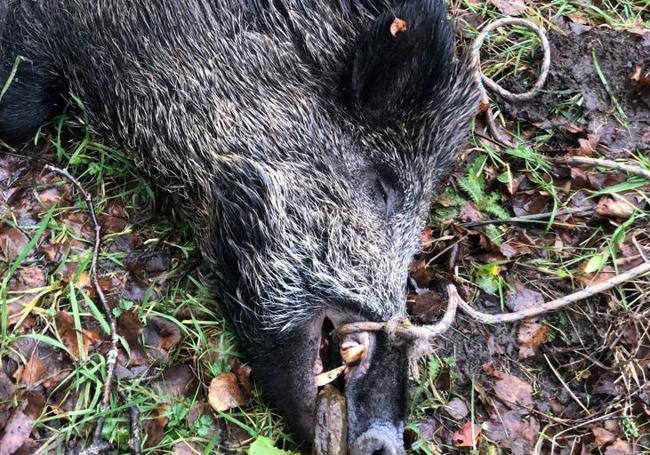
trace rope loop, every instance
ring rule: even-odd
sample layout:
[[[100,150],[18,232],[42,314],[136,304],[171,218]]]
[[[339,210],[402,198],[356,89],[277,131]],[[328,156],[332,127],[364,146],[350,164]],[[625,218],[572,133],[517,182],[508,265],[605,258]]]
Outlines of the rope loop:
[[[542,28],[530,21],[519,18],[507,17],[495,21],[484,27],[474,42],[471,51],[472,58],[475,68],[477,68],[477,76],[483,102],[487,102],[489,98],[487,96],[485,86],[505,99],[516,102],[527,101],[536,96],[543,86],[547,78],[550,66],[551,55],[549,42]],[[531,89],[523,93],[514,93],[505,89],[488,76],[484,75],[480,69],[480,50],[486,37],[496,29],[506,25],[518,25],[534,31],[539,38],[543,52],[543,58],[541,70],[539,77]]]

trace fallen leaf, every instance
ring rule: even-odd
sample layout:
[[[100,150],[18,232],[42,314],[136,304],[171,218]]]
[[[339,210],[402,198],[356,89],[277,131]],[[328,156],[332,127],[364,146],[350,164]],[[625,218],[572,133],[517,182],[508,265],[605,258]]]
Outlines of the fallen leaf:
[[[178,398],[191,395],[196,392],[197,386],[196,377],[190,367],[184,363],[180,363],[172,366],[165,370],[158,381],[156,381],[154,385],[160,395],[169,399]]]
[[[15,228],[7,226],[0,228],[0,250],[7,261],[14,261],[23,249],[29,243],[29,238],[21,231]]]
[[[195,455],[203,452],[193,444],[183,441],[182,441],[175,444],[172,451],[172,455]]]
[[[0,410],[3,410],[2,405],[9,402],[13,399],[16,388],[13,382],[9,378],[5,372],[4,368],[0,368]]]
[[[145,420],[144,427],[146,436],[145,447],[155,447],[163,440],[165,428],[169,421],[169,417],[167,416],[167,412],[169,405],[166,404],[162,404],[155,410],[153,418]]]
[[[60,311],[55,314],[55,321],[59,335],[71,356],[76,360],[80,358],[87,358],[90,346],[93,342],[101,339],[100,335],[96,331],[92,330],[82,329],[80,334],[75,328],[73,315],[65,311]],[[80,356],[79,348],[81,345],[83,356]]]
[[[401,19],[396,17],[393,21],[390,26],[390,32],[393,37],[395,37],[400,33],[404,32],[408,29],[408,25],[407,22]]]
[[[502,255],[508,259],[511,259],[515,257],[519,253],[517,249],[517,248],[506,242],[503,242],[499,247],[499,251]]]
[[[452,438],[453,444],[457,447],[472,447],[477,444],[478,441],[481,434],[481,427],[478,425],[474,425],[470,422],[466,422],[462,428],[462,429],[452,434]]]
[[[28,438],[32,431],[33,419],[26,415],[19,409],[15,409],[12,414],[4,429],[4,434],[0,440],[0,455],[10,455],[17,451],[25,442]]]
[[[247,403],[238,383],[236,375],[230,372],[226,372],[221,374],[212,380],[208,392],[208,401],[213,408],[218,411],[225,411],[236,407],[245,405]]]
[[[40,357],[36,348],[31,354],[28,361],[24,366],[21,375],[21,381],[27,389],[33,388],[41,382],[45,378],[47,371],[47,366]]]
[[[494,413],[490,418],[487,424],[486,436],[491,440],[498,443],[501,447],[509,449],[513,455],[528,455],[533,453],[533,448],[538,437],[540,429],[539,422],[532,416],[525,418],[522,412],[518,410],[514,410],[499,414]]]
[[[545,342],[546,340],[549,327],[533,320],[528,319],[521,322],[518,331],[517,338],[519,350],[519,359],[525,359],[536,355],[539,346]]]
[[[444,409],[451,417],[457,420],[461,420],[467,416],[469,412],[469,410],[464,400],[459,398],[455,397],[447,403]]]
[[[609,431],[603,428],[599,427],[592,428],[592,432],[595,438],[595,444],[599,449],[608,444],[616,440],[616,435]]]
[[[490,4],[491,3],[503,14],[507,16],[518,16],[522,14],[527,8],[527,7],[523,0],[490,0]]]
[[[140,335],[142,331],[142,325],[137,315],[137,311],[129,310],[121,313],[117,320],[117,330],[119,335],[123,336],[129,345],[130,351],[129,365],[134,366],[142,365],[146,363],[146,354],[140,340]]]
[[[177,324],[166,318],[157,316],[149,316],[146,321],[146,325],[143,331],[144,342],[148,356],[155,359],[161,359],[167,356],[169,352],[173,350],[178,344],[182,340],[183,336],[181,331]]]
[[[544,298],[542,294],[519,283],[515,281],[515,290],[507,294],[506,299],[506,306],[513,311],[518,311],[537,307],[544,303]]]
[[[625,441],[618,439],[612,444],[608,446],[605,450],[604,455],[633,455],[633,451],[630,445]]]
[[[459,217],[461,221],[466,222],[474,222],[483,221],[484,217],[481,212],[477,210],[471,202],[466,202],[462,207],[459,213]]]
[[[599,215],[612,218],[619,218],[628,219],[635,212],[635,206],[623,199],[615,199],[607,196],[601,198],[598,203],[596,210]]]
[[[245,364],[233,368],[233,371],[237,377],[240,388],[247,400],[251,400],[250,399],[252,392],[252,385],[250,376],[252,372],[251,367]]]
[[[434,321],[439,314],[444,305],[443,299],[440,295],[429,290],[420,291],[407,301],[407,305],[408,313],[426,323]]]
[[[586,17],[579,13],[571,13],[566,15],[572,22],[583,25],[587,24],[588,22]]]
[[[503,378],[495,380],[494,391],[496,396],[502,401],[509,406],[516,405],[529,407],[533,405],[532,390],[532,386],[525,381],[519,378],[509,374],[503,374]]]

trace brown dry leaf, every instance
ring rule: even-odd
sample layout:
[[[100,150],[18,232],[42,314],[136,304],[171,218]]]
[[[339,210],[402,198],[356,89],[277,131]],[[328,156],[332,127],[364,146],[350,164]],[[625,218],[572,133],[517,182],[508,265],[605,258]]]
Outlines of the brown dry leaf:
[[[589,181],[590,187],[596,190],[602,190],[608,187],[616,185],[625,182],[626,178],[623,174],[610,172],[610,173],[597,172],[595,173],[589,173],[587,176]]]
[[[147,420],[144,425],[146,436],[145,447],[154,447],[160,443],[164,436],[165,427],[169,421],[167,414],[168,404],[162,404],[154,411],[154,418]]]
[[[608,444],[616,440],[616,435],[609,431],[603,428],[598,427],[591,428],[595,438],[595,444],[599,449]]]
[[[499,414],[492,414],[488,423],[488,429],[486,434],[489,439],[498,443],[500,447],[509,449],[513,455],[528,455],[533,452],[533,448],[539,434],[540,428],[539,422],[532,416],[525,418],[521,411],[515,410]]]
[[[505,258],[510,259],[511,259],[516,256],[519,252],[517,248],[506,242],[503,242],[499,247],[499,251]]]
[[[184,441],[175,444],[173,448],[172,455],[195,455],[202,452],[198,447],[193,444],[188,443]]]
[[[0,441],[0,455],[10,455],[14,453],[25,443],[32,431],[33,419],[25,414],[19,409],[15,409],[7,423],[4,429],[4,433]]]
[[[225,411],[236,407],[245,405],[247,402],[238,384],[237,378],[235,374],[230,372],[226,372],[221,374],[212,380],[209,387],[208,400],[211,406],[218,411]]]
[[[47,366],[43,361],[38,354],[37,349],[34,349],[31,354],[28,361],[24,366],[21,373],[21,381],[27,389],[33,388],[46,378]]]
[[[627,32],[641,36],[643,38],[645,46],[650,45],[650,29],[644,26],[643,23],[640,22],[632,26],[627,29]]]
[[[252,372],[251,367],[245,364],[243,364],[233,368],[233,371],[237,377],[241,389],[244,395],[249,402],[251,396],[252,390],[252,385],[250,376]]]
[[[443,300],[441,296],[429,290],[425,290],[414,295],[414,297],[409,299],[407,302],[408,313],[426,323],[429,323],[436,319],[444,305]]]
[[[170,351],[174,349],[177,344],[182,340],[183,336],[178,326],[173,322],[166,318],[155,316],[151,316],[147,318],[147,323],[143,331],[143,337],[147,355],[153,359],[161,359],[166,357]]]
[[[588,22],[586,17],[579,13],[571,13],[566,15],[572,22],[583,25],[586,25]]]
[[[548,196],[542,195],[538,191],[532,191],[520,192],[514,195],[512,199],[512,206],[514,214],[518,217],[521,216],[543,213],[548,211],[549,203],[550,200]]]
[[[481,435],[481,427],[478,425],[474,425],[470,422],[466,422],[463,427],[452,435],[452,439],[453,443],[456,447],[472,447],[476,445]]]
[[[483,221],[484,217],[481,212],[477,210],[471,202],[466,202],[462,207],[459,213],[459,217],[461,221],[466,222],[474,222]]]
[[[61,201],[63,197],[61,190],[61,188],[57,187],[51,187],[46,189],[39,193],[38,198],[39,202],[43,205],[44,208],[49,209],[53,205]]]
[[[77,331],[75,328],[73,315],[65,311],[60,311],[55,314],[55,321],[58,333],[71,356],[76,360],[80,358],[79,347],[79,341],[77,335]],[[101,339],[100,335],[96,331],[92,330],[82,329],[80,336],[81,336],[81,345],[83,352],[82,358],[87,358],[90,346],[92,342]]]
[[[525,359],[536,355],[539,346],[545,342],[550,327],[529,319],[522,322],[518,329],[517,339],[519,348],[519,359]]]
[[[412,261],[409,267],[409,271],[410,275],[415,281],[420,288],[427,288],[435,277],[435,274],[433,268],[427,266],[427,261],[423,259]]]
[[[612,444],[608,446],[605,450],[604,455],[631,455],[634,453],[631,446],[625,441],[618,439]]]
[[[146,354],[140,340],[140,335],[142,331],[142,325],[135,310],[131,310],[121,313],[117,320],[117,330],[119,335],[123,336],[128,343],[131,353],[128,364],[131,366],[138,366],[146,363]]]
[[[526,287],[519,283],[515,283],[515,291],[507,293],[506,302],[507,307],[513,311],[519,311],[525,309],[537,307],[544,303],[544,298],[542,294],[536,291]]]
[[[503,14],[507,16],[518,16],[522,14],[527,8],[527,7],[523,0],[490,0],[490,4],[491,3]]]
[[[29,238],[21,231],[15,228],[5,226],[0,229],[0,251],[7,261],[12,261],[16,259],[22,250],[27,244],[29,242]]]
[[[10,402],[13,399],[16,388],[13,382],[9,378],[6,374],[4,368],[0,368],[0,412],[3,408],[3,404]]]
[[[408,25],[407,22],[401,19],[396,17],[393,21],[390,26],[390,32],[393,37],[395,37],[400,33],[404,32],[408,29]]]
[[[600,141],[600,137],[598,135],[590,134],[585,138],[579,138],[578,140],[579,146],[576,148],[572,148],[567,151],[571,154],[581,156],[592,156],[596,150],[598,145]]]
[[[525,381],[519,378],[509,374],[503,374],[502,378],[496,380],[494,387],[495,394],[498,398],[509,406],[516,405],[529,407],[533,405],[532,390],[532,386]]]
[[[460,420],[464,418],[469,414],[469,410],[465,401],[459,398],[455,397],[448,402],[444,409],[451,417],[457,420]]]
[[[160,395],[164,396],[170,399],[177,398],[185,396],[189,396],[195,393],[197,388],[197,384],[196,377],[191,368],[187,364],[181,363],[172,366],[164,371],[160,379],[156,381],[155,386]]]
[[[615,199],[607,196],[601,198],[598,203],[596,210],[599,215],[612,218],[619,218],[628,219],[634,213],[635,209],[634,205],[627,201],[622,199]]]

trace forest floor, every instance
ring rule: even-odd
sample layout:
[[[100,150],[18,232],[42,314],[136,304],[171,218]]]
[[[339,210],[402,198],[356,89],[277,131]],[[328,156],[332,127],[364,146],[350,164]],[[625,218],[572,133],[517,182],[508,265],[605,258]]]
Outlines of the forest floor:
[[[138,409],[145,453],[239,453],[273,455],[299,451],[278,415],[264,406],[250,370],[208,290],[210,276],[186,227],[174,218],[174,209],[120,151],[113,150],[87,128],[82,111],[73,107],[42,130],[28,149],[39,158],[30,160],[0,147],[0,454],[57,453],[88,444],[100,415],[105,417],[101,436],[128,453],[131,408]],[[499,127],[508,134],[510,145],[493,140],[480,114],[473,125],[471,139],[453,176],[432,207],[429,225],[422,236],[422,253],[413,260],[409,310],[415,322],[430,323],[439,319],[445,309],[444,284],[454,281],[473,306],[492,313],[521,310],[600,283],[650,260],[650,178],[604,166],[571,164],[574,157],[611,159],[650,172],[650,6],[642,0],[554,1],[454,0],[449,8],[464,41],[473,39],[482,25],[509,14],[532,20],[548,31],[552,56],[551,72],[542,93],[531,101],[515,104],[496,98],[493,105]],[[650,277],[638,278],[558,312],[512,324],[486,325],[460,314],[452,329],[439,340],[434,354],[420,362],[420,379],[413,385],[410,416],[405,435],[409,453],[552,454],[650,454]],[[534,82],[541,62],[537,37],[525,28],[498,29],[483,46],[483,72],[517,92]],[[102,412],[102,387],[107,367],[109,319],[103,314],[90,275],[93,228],[83,197],[69,181],[42,168],[47,161],[69,169],[93,197],[103,231],[98,276],[117,322],[120,346],[115,372],[117,380],[106,412]]]

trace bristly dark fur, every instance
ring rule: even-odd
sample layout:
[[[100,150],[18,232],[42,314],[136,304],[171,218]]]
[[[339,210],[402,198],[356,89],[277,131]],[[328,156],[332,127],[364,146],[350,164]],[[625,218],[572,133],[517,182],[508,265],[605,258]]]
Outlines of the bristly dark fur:
[[[15,142],[31,135],[44,120],[56,112],[58,100],[72,92],[82,100],[94,127],[134,154],[134,159],[159,185],[176,195],[206,259],[213,265],[216,277],[215,296],[233,324],[269,400],[281,409],[294,429],[308,437],[316,390],[311,379],[317,341],[311,324],[326,312],[337,312],[352,320],[383,320],[405,313],[405,285],[409,261],[418,248],[419,236],[435,189],[444,181],[478,101],[470,67],[453,54],[452,33],[442,0],[222,0],[156,0],[137,2],[129,0],[4,0],[0,15],[0,82],[5,80],[17,55],[25,57],[14,82],[0,102],[0,139]],[[396,16],[408,23],[407,30],[393,37],[388,29]]]

